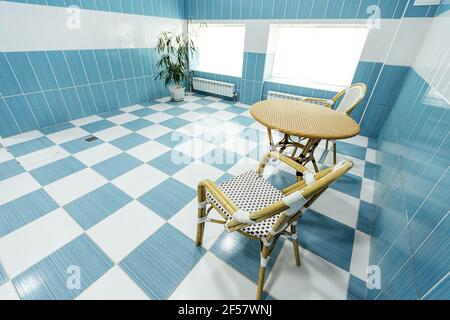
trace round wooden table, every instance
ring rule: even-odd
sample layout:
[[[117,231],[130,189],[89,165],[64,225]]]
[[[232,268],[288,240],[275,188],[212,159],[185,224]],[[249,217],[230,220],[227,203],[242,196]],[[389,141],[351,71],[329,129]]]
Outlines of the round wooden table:
[[[268,100],[259,102],[252,106],[250,111],[255,120],[268,128],[269,139],[272,150],[277,150],[281,153],[285,152],[287,148],[292,147],[295,149],[290,157],[303,165],[312,162],[316,171],[318,171],[317,163],[314,157],[314,152],[322,139],[337,140],[350,138],[358,135],[360,131],[360,127],[354,120],[344,113],[339,112],[316,104],[287,100]],[[272,130],[278,131],[284,134],[284,138],[279,142],[275,144],[273,140]],[[302,150],[301,154],[297,156],[298,150]]]

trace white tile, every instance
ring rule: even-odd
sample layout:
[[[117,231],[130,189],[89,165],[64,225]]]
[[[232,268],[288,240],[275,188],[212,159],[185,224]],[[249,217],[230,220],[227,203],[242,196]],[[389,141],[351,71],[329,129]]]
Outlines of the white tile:
[[[194,241],[196,240],[197,220],[197,212],[198,208],[197,199],[192,201],[169,220],[169,223],[175,227],[186,235]],[[205,227],[205,231],[202,246],[207,249],[210,249],[215,242],[219,237],[225,229],[223,225],[216,224],[212,223],[207,223]],[[209,217],[220,220],[224,220],[215,210],[212,210]]]
[[[165,97],[155,100],[159,102],[162,103],[163,103],[171,101],[171,97]]]
[[[175,108],[174,106],[163,103],[159,103],[161,104],[152,105],[150,108],[156,111],[164,111],[169,110]]]
[[[302,264],[300,268],[295,265],[294,253],[291,241],[285,241],[281,251],[269,276],[266,283],[265,290],[272,296],[277,299],[286,300],[346,300],[349,278],[350,274],[320,257],[304,249],[300,248],[300,252]]]
[[[25,133],[21,134],[10,137],[0,139],[0,143],[5,147],[7,147],[25,142],[43,137],[44,136],[40,131],[34,130],[36,131],[32,131]]]
[[[136,199],[138,198],[168,178],[169,176],[162,172],[146,164],[144,164],[130,171],[116,179],[112,183],[121,189],[133,198]]]
[[[187,121],[193,122],[198,121],[206,117],[206,115],[204,114],[199,113],[191,111],[189,112],[188,112],[177,117],[183,119]]]
[[[222,98],[211,96],[205,96],[207,97],[203,98],[211,101],[218,102],[222,100]]]
[[[74,127],[76,128],[71,128],[66,130],[47,135],[48,138],[56,144],[61,144],[84,137],[89,135],[90,134],[86,131],[78,127]]]
[[[338,149],[337,159],[337,163],[342,162],[340,161],[348,160],[353,161],[354,165],[350,172],[351,173],[360,177],[364,177],[365,167],[365,161],[360,159],[356,158],[346,155],[340,154]],[[330,150],[327,155],[324,164],[329,166],[333,165],[333,152]],[[317,162],[320,159],[322,154],[323,150],[318,148],[316,151],[315,155]]]
[[[102,141],[109,142],[122,137],[128,135],[132,133],[132,131],[123,127],[119,126],[115,126],[95,133],[95,136],[102,140]]]
[[[118,125],[119,125],[132,121],[139,119],[139,117],[128,113],[124,113],[119,115],[117,115],[106,119],[109,121]]]
[[[377,150],[372,149],[368,148],[366,154],[366,161],[375,164],[379,164],[379,158]]]
[[[60,208],[54,211],[0,239],[0,259],[8,275],[12,278],[18,275],[27,269],[77,237],[83,233],[82,228],[62,209]]]
[[[5,301],[20,300],[20,298],[12,282],[7,282],[7,283],[1,286],[0,287],[0,301]]]
[[[149,298],[127,274],[118,266],[115,266],[107,272],[80,295],[77,298],[77,300],[107,300],[111,301],[122,300],[149,300]]]
[[[230,105],[226,103],[219,102],[215,102],[208,105],[208,107],[220,110],[226,109],[226,108],[230,107]],[[234,114],[235,116],[237,115],[235,114]]]
[[[145,117],[143,119],[156,123],[160,123],[170,119],[174,117],[170,115],[162,112],[158,112],[153,114],[152,114]]]
[[[246,129],[246,127],[242,125],[230,122],[227,122],[217,127],[217,130],[220,131],[224,132],[227,136],[233,136],[238,134],[245,129]]]
[[[1,163],[14,159],[14,158],[11,153],[8,152],[6,148],[0,148],[0,163]]]
[[[203,107],[203,105],[198,104],[194,102],[192,103],[187,103],[180,106],[180,108],[192,111],[194,111]],[[198,100],[200,99],[195,99]]]
[[[86,168],[86,169],[59,180],[49,185],[44,188],[54,200],[63,206],[99,188],[108,182],[105,178],[90,168]]]
[[[357,230],[356,229],[355,233],[351,263],[350,268],[350,273],[364,281],[368,280],[367,279],[367,269],[369,265],[371,236]]]
[[[186,95],[185,97],[185,101],[192,102],[196,101],[201,99],[202,98],[197,96],[191,95]]]
[[[213,117],[221,120],[228,121],[236,117],[236,114],[229,112],[221,110],[213,114]]]
[[[71,154],[59,146],[56,145],[51,147],[36,151],[17,158],[17,161],[28,171],[38,168],[57,161],[66,158]]]
[[[82,126],[99,121],[103,120],[104,119],[96,115],[95,115],[93,116],[92,116],[84,118],[71,121],[72,124],[76,126]]]
[[[208,252],[205,255],[187,276],[168,299],[172,300],[253,300],[256,295],[256,285],[228,265],[212,254]]]
[[[249,105],[238,102],[235,104],[233,104],[237,107],[239,107],[249,109],[250,107]]]
[[[240,175],[251,170],[256,171],[259,165],[259,162],[251,158],[245,157],[241,159],[234,166],[227,171],[230,174],[235,176]]]
[[[154,139],[161,136],[166,134],[172,131],[172,130],[164,126],[158,124],[154,124],[138,131],[136,132],[139,134],[150,139]]]
[[[192,123],[177,129],[176,131],[189,136],[196,137],[197,137],[205,132],[211,131],[211,129],[209,128],[196,123]]]
[[[174,150],[178,151],[195,159],[199,159],[205,155],[207,153],[211,151],[215,148],[214,145],[208,143],[196,138],[194,138],[184,143],[177,146],[176,146]]]
[[[118,263],[163,225],[165,221],[157,215],[138,202],[134,201],[129,204],[90,229],[86,232],[95,242],[114,262]]]
[[[74,155],[75,159],[76,158],[87,166],[93,166],[97,164],[113,157],[123,152],[114,146],[107,143],[103,143],[92,148],[85,150]]]
[[[310,208],[320,213],[344,224],[352,228],[356,228],[358,217],[359,208],[360,200],[351,196],[333,189],[329,188],[322,196],[317,199]]]
[[[17,175],[5,180],[0,181],[0,205],[2,205],[37,190],[41,187],[39,183],[27,172]]]
[[[171,150],[170,148],[166,146],[155,141],[150,141],[148,142],[140,145],[132,149],[127,151],[127,153],[140,160],[143,162],[148,162]]]
[[[134,105],[126,107],[125,107],[120,110],[126,112],[131,112],[139,110],[146,108],[145,107],[141,105]]]
[[[361,194],[360,198],[362,198],[360,199],[369,203],[374,203],[374,197],[375,183],[374,181],[369,179],[363,178],[362,183]]]
[[[205,163],[200,162],[196,162],[189,165],[176,173],[173,177],[174,178],[187,185],[194,189],[197,189],[197,185],[203,180],[208,179],[214,181],[218,180],[225,172],[221,170]]]
[[[236,137],[233,137],[224,142],[221,146],[223,148],[230,151],[243,156],[247,155],[252,151],[258,146],[255,142],[249,140]]]
[[[355,137],[343,140],[341,141],[343,142],[359,146],[366,148],[367,148],[368,144],[368,137],[361,136],[357,136]]]

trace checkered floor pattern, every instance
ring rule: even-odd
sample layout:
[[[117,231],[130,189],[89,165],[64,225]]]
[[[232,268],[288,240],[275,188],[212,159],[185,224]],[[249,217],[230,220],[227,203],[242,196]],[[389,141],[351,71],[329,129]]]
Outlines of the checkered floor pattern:
[[[236,233],[228,234],[220,225],[207,225],[203,248],[194,246],[196,222],[196,184],[206,178],[221,182],[256,167],[258,160],[267,150],[266,130],[250,117],[248,106],[216,98],[189,95],[184,103],[174,103],[166,99],[127,108],[0,140],[0,299],[253,299],[255,295],[259,262],[259,244]],[[354,169],[325,193],[299,222],[302,268],[295,267],[291,241],[287,239],[280,241],[270,260],[265,290],[267,299],[364,299],[366,292],[364,282],[370,247],[370,227],[373,216],[373,174],[376,164],[372,141],[362,136],[338,143],[339,159],[352,159],[355,163]],[[295,177],[289,170],[275,163],[270,166],[267,175],[270,182],[280,188],[293,183]],[[324,165],[331,164],[331,156],[321,148],[317,155]],[[91,135],[99,138],[90,142],[84,140]]]

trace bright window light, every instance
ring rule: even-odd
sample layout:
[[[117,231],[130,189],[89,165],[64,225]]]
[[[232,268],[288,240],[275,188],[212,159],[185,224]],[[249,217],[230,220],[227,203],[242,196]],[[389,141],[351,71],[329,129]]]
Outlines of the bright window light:
[[[198,56],[191,66],[193,70],[230,76],[241,77],[242,73],[244,51],[245,31],[245,25],[219,25],[209,24],[205,27],[198,24],[194,24],[189,26],[191,34],[193,34],[194,42],[198,50]]]
[[[269,52],[274,53],[272,71],[266,72],[273,81],[306,87],[337,91],[350,85],[352,81],[369,32],[368,26],[354,25],[278,25],[271,27],[271,31],[269,43]]]

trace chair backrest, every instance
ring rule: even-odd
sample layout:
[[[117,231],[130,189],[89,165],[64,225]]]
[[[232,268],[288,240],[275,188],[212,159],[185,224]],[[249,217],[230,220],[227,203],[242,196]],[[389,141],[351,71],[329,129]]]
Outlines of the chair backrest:
[[[340,103],[336,109],[339,112],[350,114],[356,107],[364,98],[367,91],[367,86],[362,83],[358,83],[352,85],[347,89],[341,92],[336,96],[336,100],[333,98],[335,101],[343,95],[343,97]]]

